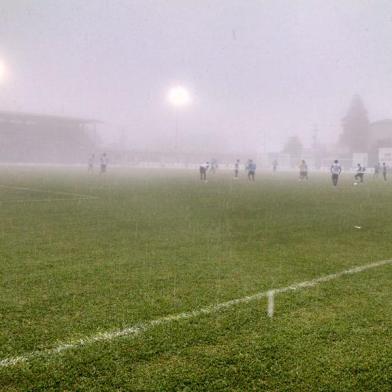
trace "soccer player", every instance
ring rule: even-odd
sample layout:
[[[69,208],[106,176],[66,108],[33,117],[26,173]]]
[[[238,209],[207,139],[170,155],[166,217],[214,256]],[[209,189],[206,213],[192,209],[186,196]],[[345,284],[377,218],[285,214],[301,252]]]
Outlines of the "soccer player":
[[[234,165],[234,179],[238,179],[239,177],[239,171],[240,161],[241,160],[237,159]]]
[[[384,180],[385,181],[387,181],[387,166],[385,162],[383,162],[382,167],[382,172]]]
[[[358,162],[357,167],[357,172],[354,177],[357,182],[359,179],[362,184],[364,179],[364,174],[366,170],[366,168],[361,166]]]
[[[377,163],[374,168],[374,177],[377,178],[379,177],[380,170],[381,168],[380,163]]]
[[[256,165],[253,161],[253,160],[250,159],[248,165],[247,164],[248,176],[248,180],[251,181],[255,181],[255,177]]]
[[[276,172],[278,167],[278,161],[275,159],[272,164],[273,166],[273,172]]]
[[[88,172],[93,172],[94,169],[95,155],[93,154],[89,157],[88,162]]]
[[[215,174],[217,167],[218,169],[218,164],[216,159],[213,158],[211,161],[210,166],[210,171],[214,174]]]
[[[208,161],[205,163],[201,164],[199,169],[200,175],[200,180],[207,182],[207,178],[206,176],[209,166],[210,166]]]
[[[108,159],[106,153],[104,153],[101,155],[100,162],[100,174],[102,174],[106,173],[108,163]]]
[[[300,172],[299,176],[299,180],[308,180],[308,167],[305,160],[302,160],[299,166]]]
[[[338,180],[342,170],[338,160],[335,160],[330,169],[332,177],[332,182],[334,186],[337,186]]]

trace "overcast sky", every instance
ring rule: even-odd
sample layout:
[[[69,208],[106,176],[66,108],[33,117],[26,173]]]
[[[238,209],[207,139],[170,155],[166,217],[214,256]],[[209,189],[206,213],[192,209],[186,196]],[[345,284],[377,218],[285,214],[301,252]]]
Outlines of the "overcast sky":
[[[198,143],[220,143],[226,148],[246,148],[268,142],[268,149],[279,149],[289,135],[299,134],[306,145],[310,143],[313,126],[318,125],[321,141],[334,142],[340,131],[340,122],[354,93],[362,96],[372,121],[392,116],[392,1],[388,0],[235,0],[154,0],[0,0],[0,57],[7,66],[7,78],[0,84],[0,108],[15,110],[92,117],[108,122],[108,129],[125,129],[130,144],[156,145],[172,139],[175,121],[174,109],[166,101],[167,90],[178,83],[188,88],[193,96],[192,104],[178,112],[181,140],[191,139]]]

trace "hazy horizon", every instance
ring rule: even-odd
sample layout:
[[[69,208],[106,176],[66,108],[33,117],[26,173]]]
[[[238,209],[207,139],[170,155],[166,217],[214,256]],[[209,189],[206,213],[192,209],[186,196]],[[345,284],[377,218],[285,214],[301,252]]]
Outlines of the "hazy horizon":
[[[311,144],[313,127],[318,127],[320,141],[333,144],[341,130],[341,120],[348,108],[353,94],[359,94],[363,99],[371,121],[392,117],[392,56],[385,46],[392,35],[392,3],[387,1],[213,1],[51,1],[3,0],[0,5],[0,58],[6,69],[4,80],[0,85],[0,109],[96,118],[106,123],[107,140],[117,141],[121,132],[128,147],[149,147],[169,145],[175,136],[175,110],[167,101],[167,91],[178,83],[190,91],[192,102],[186,107],[178,109],[179,142],[183,145],[209,143],[223,150],[262,148],[266,139],[268,150],[280,150],[289,136],[298,135],[306,147]]]

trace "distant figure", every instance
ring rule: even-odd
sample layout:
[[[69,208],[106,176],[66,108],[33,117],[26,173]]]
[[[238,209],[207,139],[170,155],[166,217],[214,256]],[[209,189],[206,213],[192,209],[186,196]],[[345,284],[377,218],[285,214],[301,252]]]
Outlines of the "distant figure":
[[[374,177],[377,178],[379,177],[380,170],[381,168],[380,163],[377,163],[374,167]]]
[[[299,180],[308,180],[308,167],[305,160],[302,160],[299,166],[300,171],[299,176]]]
[[[234,165],[234,179],[238,179],[239,177],[239,171],[240,161],[241,160],[237,159]]]
[[[358,180],[362,183],[363,183],[365,171],[366,171],[366,168],[362,166],[358,163],[357,166],[357,171],[354,177],[357,182]]]
[[[382,172],[384,181],[387,181],[387,170],[388,170],[387,166],[385,162],[383,162],[382,167]]]
[[[100,162],[100,174],[102,174],[106,173],[108,163],[108,159],[106,153],[104,153],[101,155]]]
[[[332,182],[334,186],[337,186],[338,180],[342,170],[338,160],[335,160],[330,169],[332,177]]]
[[[272,164],[273,168],[273,172],[276,172],[278,167],[278,161],[275,159]]]
[[[205,181],[206,183],[207,179],[207,172],[210,165],[208,161],[205,163],[201,164],[199,169],[200,173],[200,180]]]
[[[93,154],[89,157],[88,162],[88,172],[93,172],[94,168],[95,159],[95,155]]]
[[[253,161],[253,160],[250,159],[248,162],[247,168],[248,172],[248,180],[251,181],[255,181],[255,177],[256,165]]]
[[[252,161],[251,159],[248,159],[245,166],[245,171],[248,171],[249,166]]]
[[[211,159],[210,167],[210,171],[214,174],[215,174],[217,167],[218,169],[218,164],[216,159],[212,158],[214,159]]]

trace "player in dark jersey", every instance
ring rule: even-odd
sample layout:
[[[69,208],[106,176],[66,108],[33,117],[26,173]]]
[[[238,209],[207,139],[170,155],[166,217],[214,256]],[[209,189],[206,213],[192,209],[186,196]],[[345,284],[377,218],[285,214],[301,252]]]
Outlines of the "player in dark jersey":
[[[300,171],[299,176],[299,180],[308,180],[308,167],[305,160],[302,160],[299,166]]]
[[[241,160],[237,159],[234,165],[234,179],[238,179],[239,177],[239,171],[240,161]]]
[[[107,169],[108,161],[108,159],[106,153],[103,153],[100,159],[100,174],[105,174]]]
[[[88,162],[88,172],[92,172],[94,171],[95,155],[93,154],[89,157]]]
[[[388,169],[386,164],[387,163],[383,162],[382,167],[382,172],[384,181],[387,181],[387,173]]]
[[[255,162],[252,161],[254,160],[249,160],[247,167],[248,175],[248,180],[251,181],[255,181],[255,176],[256,166]]]
[[[377,163],[374,167],[374,178],[378,178],[379,176],[380,171],[381,167],[380,163]]]

